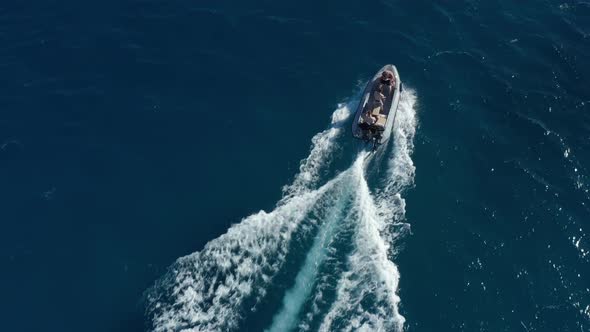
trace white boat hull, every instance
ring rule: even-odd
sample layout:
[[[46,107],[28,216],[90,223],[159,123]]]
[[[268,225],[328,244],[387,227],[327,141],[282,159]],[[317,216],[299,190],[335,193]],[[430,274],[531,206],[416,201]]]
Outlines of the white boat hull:
[[[365,88],[362,96],[356,111],[352,126],[352,132],[354,137],[360,139],[379,145],[384,143],[390,138],[395,120],[400,97],[402,84],[397,70],[395,66],[388,64],[379,70],[374,77],[370,80]],[[367,109],[367,105],[371,100],[371,94],[372,88],[380,78],[383,71],[388,70],[394,73],[395,85],[391,95],[386,97],[381,114],[386,116],[385,126],[381,127],[374,126],[370,128],[362,127],[362,115]]]

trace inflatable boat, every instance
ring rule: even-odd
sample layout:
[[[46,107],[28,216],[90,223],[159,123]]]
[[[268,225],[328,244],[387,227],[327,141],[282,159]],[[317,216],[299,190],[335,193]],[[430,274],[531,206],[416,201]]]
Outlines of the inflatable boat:
[[[402,90],[402,84],[397,70],[395,66],[388,64],[379,70],[366,86],[356,111],[352,126],[352,133],[355,138],[363,140],[372,145],[373,149],[386,142],[391,135]]]

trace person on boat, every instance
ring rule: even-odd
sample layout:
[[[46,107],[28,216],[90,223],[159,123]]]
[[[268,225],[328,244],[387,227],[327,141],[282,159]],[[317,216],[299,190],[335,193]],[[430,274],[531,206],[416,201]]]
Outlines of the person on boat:
[[[361,128],[368,129],[376,123],[377,123],[377,115],[372,114],[371,112],[372,108],[369,108],[362,114],[361,119],[362,119]]]
[[[368,127],[374,125],[377,121],[378,119],[376,115],[372,114],[371,109],[366,110],[368,111],[363,112],[362,117],[363,124],[366,124],[363,126]]]
[[[392,71],[388,70],[384,70],[382,73],[380,80],[380,81],[382,84],[390,86],[394,86],[394,75]]]
[[[394,80],[394,73],[389,70],[384,70],[381,75],[379,79],[375,81],[372,90],[372,98],[376,93],[376,91],[380,90],[384,97],[383,100],[385,100],[387,96],[391,94],[395,85]]]
[[[383,108],[384,102],[386,98],[384,94],[383,93],[384,88],[382,84],[379,84],[373,93],[373,110],[377,107]]]

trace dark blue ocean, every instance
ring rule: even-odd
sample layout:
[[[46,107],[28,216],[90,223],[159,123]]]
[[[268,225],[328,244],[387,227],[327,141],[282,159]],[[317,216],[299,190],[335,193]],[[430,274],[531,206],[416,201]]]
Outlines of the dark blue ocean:
[[[0,285],[2,331],[438,331],[590,331],[590,2],[584,0],[536,1],[243,1],[125,0],[121,1],[7,1],[0,4]],[[390,141],[372,154],[351,137],[351,121],[365,83],[388,62],[396,65],[405,87]]]

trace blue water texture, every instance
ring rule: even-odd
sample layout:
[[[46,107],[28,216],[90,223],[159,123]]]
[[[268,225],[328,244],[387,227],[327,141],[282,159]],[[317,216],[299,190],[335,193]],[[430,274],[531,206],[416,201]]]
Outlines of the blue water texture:
[[[583,0],[325,1],[125,0],[88,1],[50,1],[0,3],[0,282],[2,331],[193,331],[438,331],[590,332],[590,2]],[[396,65],[404,85],[392,137],[373,154],[351,136],[351,122],[364,86],[377,70],[389,62]]]

